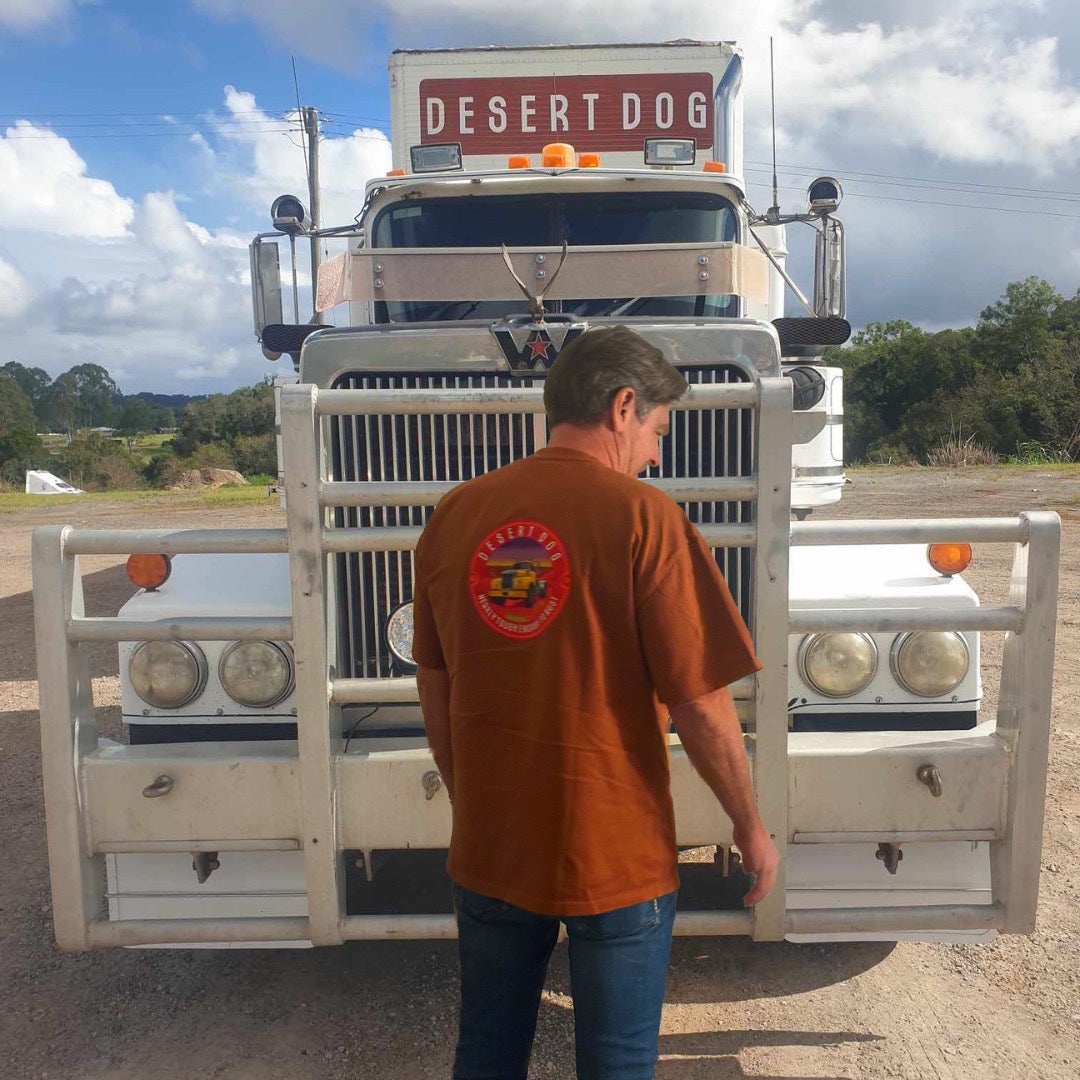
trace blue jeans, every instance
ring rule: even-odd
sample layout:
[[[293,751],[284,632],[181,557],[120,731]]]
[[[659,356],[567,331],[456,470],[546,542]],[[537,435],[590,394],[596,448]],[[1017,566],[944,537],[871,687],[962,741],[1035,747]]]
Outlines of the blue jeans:
[[[561,920],[567,925],[578,1080],[653,1080],[658,1051],[658,1032],[668,966],[675,909],[676,893],[597,915],[558,917],[537,914],[455,885],[462,995],[459,1039],[453,1073],[454,1080],[526,1080],[542,988]]]

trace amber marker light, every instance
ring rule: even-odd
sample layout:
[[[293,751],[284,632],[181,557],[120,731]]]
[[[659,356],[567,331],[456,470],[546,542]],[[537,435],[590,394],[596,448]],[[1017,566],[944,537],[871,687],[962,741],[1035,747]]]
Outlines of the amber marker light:
[[[940,543],[929,545],[927,552],[928,561],[935,570],[946,576],[950,576],[960,573],[968,567],[972,558],[972,549],[970,544],[964,543]]]
[[[531,160],[529,156],[525,155],[511,155],[508,159],[508,169],[527,169],[531,168]]]
[[[150,591],[154,591],[167,581],[171,573],[171,560],[169,556],[161,554],[133,554],[128,559],[126,568],[129,579],[136,586]]]
[[[599,153],[590,153],[584,152],[579,155],[578,163],[580,168],[599,168],[601,164],[601,159]]]
[[[703,170],[706,172],[722,173],[726,172],[726,165],[724,162],[714,161],[706,161],[703,165]]]
[[[387,172],[386,175],[388,177],[400,177],[408,175],[407,170],[403,169],[394,169]]]
[[[572,168],[576,166],[574,146],[566,143],[552,143],[544,146],[542,152],[542,166],[546,168]]]

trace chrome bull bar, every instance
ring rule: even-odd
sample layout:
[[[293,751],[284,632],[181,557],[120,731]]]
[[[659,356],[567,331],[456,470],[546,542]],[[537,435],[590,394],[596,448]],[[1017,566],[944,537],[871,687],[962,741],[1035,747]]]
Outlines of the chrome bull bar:
[[[283,389],[282,431],[287,461],[287,530],[99,531],[52,527],[35,529],[33,545],[35,609],[48,841],[56,938],[63,949],[162,943],[307,940],[322,945],[363,938],[446,938],[456,933],[452,916],[346,916],[341,850],[354,847],[362,786],[373,782],[393,798],[391,774],[432,769],[426,751],[390,753],[375,772],[343,750],[341,703],[416,701],[415,680],[333,678],[331,666],[334,608],[328,585],[331,552],[412,549],[421,530],[402,527],[331,529],[327,508],[417,498],[402,485],[327,482],[325,416],[390,411],[543,411],[540,390],[394,392],[316,389],[303,386]],[[1027,933],[1034,927],[1048,746],[1060,523],[1054,513],[1031,513],[1012,519],[790,523],[791,387],[785,379],[767,379],[755,384],[695,386],[677,408],[756,408],[758,475],[734,483],[752,487],[757,513],[753,525],[703,525],[708,544],[754,547],[756,560],[753,619],[763,671],[746,684],[750,707],[748,744],[761,814],[782,855],[800,823],[788,821],[792,800],[786,703],[788,634],[812,630],[892,631],[929,628],[1003,630],[1006,635],[996,732],[978,744],[1004,781],[1002,813],[978,833],[991,841],[991,904],[806,910],[786,908],[783,866],[772,894],[751,911],[680,912],[676,934],[749,934],[762,941],[797,933],[990,929]],[[280,810],[272,822],[246,824],[230,837],[227,797],[192,812],[191,831],[213,819],[223,850],[303,849],[308,917],[103,920],[104,852],[197,850],[206,846],[206,831],[162,839],[133,830],[125,839],[113,816],[108,840],[101,837],[98,808],[105,789],[143,783],[180,751],[144,747],[99,751],[87,660],[87,643],[153,637],[204,640],[269,638],[294,642],[299,751],[285,763],[230,748],[221,755],[235,781],[280,791]],[[960,612],[788,611],[788,549],[791,544],[919,543],[958,540],[1016,543],[1009,604]],[[289,552],[293,618],[183,618],[140,621],[85,617],[77,556],[88,554],[249,552]],[[448,833],[448,806],[438,797],[420,805]],[[141,813],[168,813],[167,798],[138,806]],[[708,498],[719,498],[733,482],[720,479],[708,487]],[[673,771],[690,772],[680,748],[673,753]],[[186,764],[193,782],[214,765]],[[711,794],[699,783],[694,799],[715,807]],[[659,488],[683,491],[687,481],[656,481]],[[952,829],[926,839],[957,839],[964,830]]]

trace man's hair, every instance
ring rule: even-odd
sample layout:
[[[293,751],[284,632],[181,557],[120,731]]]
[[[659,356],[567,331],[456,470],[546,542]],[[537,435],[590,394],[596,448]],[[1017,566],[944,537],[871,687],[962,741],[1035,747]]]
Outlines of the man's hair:
[[[594,328],[578,336],[560,352],[545,380],[544,397],[545,408],[551,426],[566,422],[583,425],[599,424],[619,390],[628,387],[635,391],[637,417],[642,419],[657,406],[671,404],[686,392],[688,385],[685,379],[665,358],[662,351],[625,326]]]

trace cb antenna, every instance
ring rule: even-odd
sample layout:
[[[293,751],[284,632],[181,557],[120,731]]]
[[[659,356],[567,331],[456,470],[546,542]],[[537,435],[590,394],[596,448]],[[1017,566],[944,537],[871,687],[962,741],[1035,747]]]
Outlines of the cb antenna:
[[[770,35],[770,74],[771,108],[772,165],[772,205],[767,216],[774,219],[779,217],[777,168],[776,163],[776,126],[775,103],[775,75],[774,52],[774,39]]]

